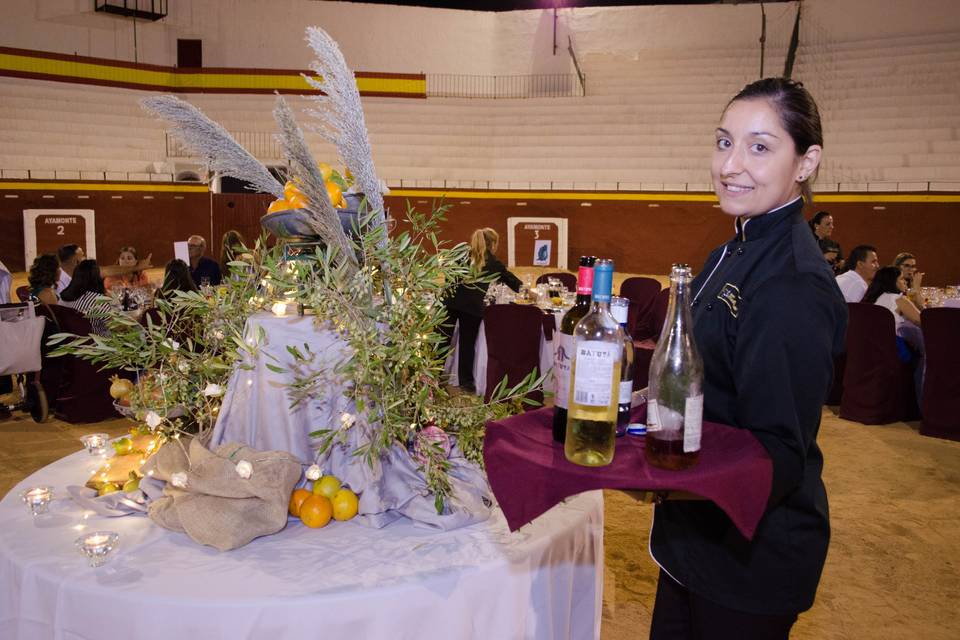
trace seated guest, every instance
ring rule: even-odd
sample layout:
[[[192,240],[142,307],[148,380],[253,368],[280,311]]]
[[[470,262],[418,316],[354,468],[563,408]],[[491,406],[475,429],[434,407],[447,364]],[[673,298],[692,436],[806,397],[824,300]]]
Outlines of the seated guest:
[[[68,244],[61,246],[58,250],[57,255],[60,262],[61,271],[57,286],[57,294],[62,293],[70,283],[75,267],[86,258],[83,250],[78,244]]]
[[[105,279],[105,286],[108,291],[146,287],[151,285],[144,268],[149,265],[152,254],[141,264],[136,248],[132,246],[125,246],[120,249],[117,261],[117,267],[110,268],[113,273]]]
[[[221,258],[220,263],[221,275],[230,273],[229,263],[233,261],[250,259],[250,255],[246,247],[245,241],[242,235],[236,230],[228,230],[224,235],[222,239]]]
[[[448,332],[452,334],[452,325],[459,321],[460,327],[458,350],[458,378],[460,386],[469,390],[476,389],[473,374],[475,344],[484,311],[484,298],[490,283],[484,282],[467,285],[461,284],[457,286],[452,298],[447,304],[448,316]],[[496,276],[494,283],[498,280],[518,292],[522,283],[517,276],[511,273],[495,255],[499,240],[498,234],[492,227],[474,230],[470,242],[470,261],[473,272],[481,277]]]
[[[0,304],[6,304],[10,303],[11,297],[10,295],[12,283],[12,274],[6,266],[0,260]]]
[[[921,293],[922,280],[925,273],[917,271],[917,262],[916,258],[912,253],[906,252],[901,252],[895,258],[893,266],[898,267],[901,271],[907,285],[907,295],[921,310],[925,307]]]
[[[222,277],[220,267],[216,261],[205,256],[206,241],[202,236],[194,235],[188,239],[188,249],[190,264],[190,274],[194,283],[200,284],[207,284],[215,286],[220,284]]]
[[[859,245],[852,250],[846,262],[845,269],[847,270],[835,278],[845,300],[849,303],[861,301],[876,273],[879,268],[879,263],[875,247],[868,245]]]
[[[819,239],[818,243],[824,258],[835,272],[838,273],[843,263],[842,257],[840,255],[840,245],[829,238]]]
[[[923,361],[925,351],[920,327],[921,319],[920,309],[906,296],[906,282],[898,267],[888,266],[878,270],[862,301],[885,307],[893,314],[895,322],[895,336],[898,355],[903,362],[914,362],[914,380],[915,390],[919,398],[922,391]]]
[[[42,254],[35,259],[29,270],[28,279],[30,297],[33,301],[50,305],[59,303],[59,298],[55,290],[59,277],[60,268],[57,256],[50,254]]]
[[[157,294],[158,298],[169,299],[173,297],[174,292],[178,291],[191,292],[198,292],[199,289],[191,276],[190,270],[187,264],[183,261],[179,259],[173,259],[167,263],[165,269],[164,280]]]
[[[61,294],[61,305],[72,308],[88,317],[88,312],[95,307],[104,308],[105,302],[98,299],[105,294],[104,282],[101,276],[99,267],[94,259],[87,259],[80,262],[75,269],[70,284]],[[107,335],[109,331],[103,318],[89,318],[93,332],[99,335]]]

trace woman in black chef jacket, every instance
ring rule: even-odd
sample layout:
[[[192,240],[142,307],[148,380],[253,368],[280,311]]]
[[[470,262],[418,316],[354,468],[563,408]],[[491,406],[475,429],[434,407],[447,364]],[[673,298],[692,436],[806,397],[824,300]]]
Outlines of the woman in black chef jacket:
[[[704,362],[704,419],[750,430],[768,452],[773,464],[772,492],[754,539],[746,540],[722,511],[710,501],[669,501],[656,507],[650,550],[661,569],[651,629],[651,639],[786,639],[799,613],[811,608],[827,552],[830,533],[826,493],[821,478],[823,460],[816,438],[833,371],[833,356],[843,350],[848,311],[832,273],[802,215],[804,201],[811,202],[810,184],[820,164],[823,140],[818,108],[800,82],[770,77],[748,85],[727,104],[716,132],[711,175],[721,208],[735,226],[735,237],[712,252],[691,288],[695,339]]]

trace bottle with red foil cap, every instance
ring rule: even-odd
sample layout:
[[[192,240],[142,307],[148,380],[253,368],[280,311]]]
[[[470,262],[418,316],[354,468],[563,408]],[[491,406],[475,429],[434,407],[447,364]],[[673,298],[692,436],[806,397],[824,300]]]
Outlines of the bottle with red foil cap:
[[[560,324],[560,330],[555,332],[553,337],[554,359],[553,377],[555,382],[554,411],[552,427],[554,442],[565,443],[568,404],[569,400],[569,384],[573,351],[573,336],[576,325],[590,310],[593,282],[593,268],[597,258],[593,256],[580,256],[577,283],[577,296],[574,306],[565,313]]]

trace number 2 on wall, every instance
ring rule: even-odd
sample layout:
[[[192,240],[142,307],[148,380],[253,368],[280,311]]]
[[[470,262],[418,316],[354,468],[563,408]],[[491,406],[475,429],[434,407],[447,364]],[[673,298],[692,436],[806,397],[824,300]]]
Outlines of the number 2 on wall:
[[[56,235],[61,236],[65,235],[64,230],[64,226],[62,225],[57,225],[57,231]]]

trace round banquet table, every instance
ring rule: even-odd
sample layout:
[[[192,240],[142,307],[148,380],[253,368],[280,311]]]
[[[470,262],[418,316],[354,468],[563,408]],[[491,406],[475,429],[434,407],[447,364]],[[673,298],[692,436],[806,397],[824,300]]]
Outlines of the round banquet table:
[[[67,497],[66,486],[82,482],[96,465],[95,459],[80,451],[43,468],[13,488],[0,504],[0,636],[7,640],[169,639],[173,638],[301,640],[311,638],[479,640],[529,638],[546,640],[599,638],[603,560],[603,498],[599,491],[580,494],[512,534],[498,508],[487,522],[446,532],[424,529],[402,521],[378,530],[347,522],[333,522],[323,529],[309,529],[291,518],[283,531],[227,553],[193,543],[186,535],[163,530],[141,515],[108,518],[83,509]],[[121,535],[119,547],[105,566],[91,569],[72,543],[83,531],[114,530]],[[56,488],[49,514],[33,518],[19,499],[20,490],[43,484]]]

